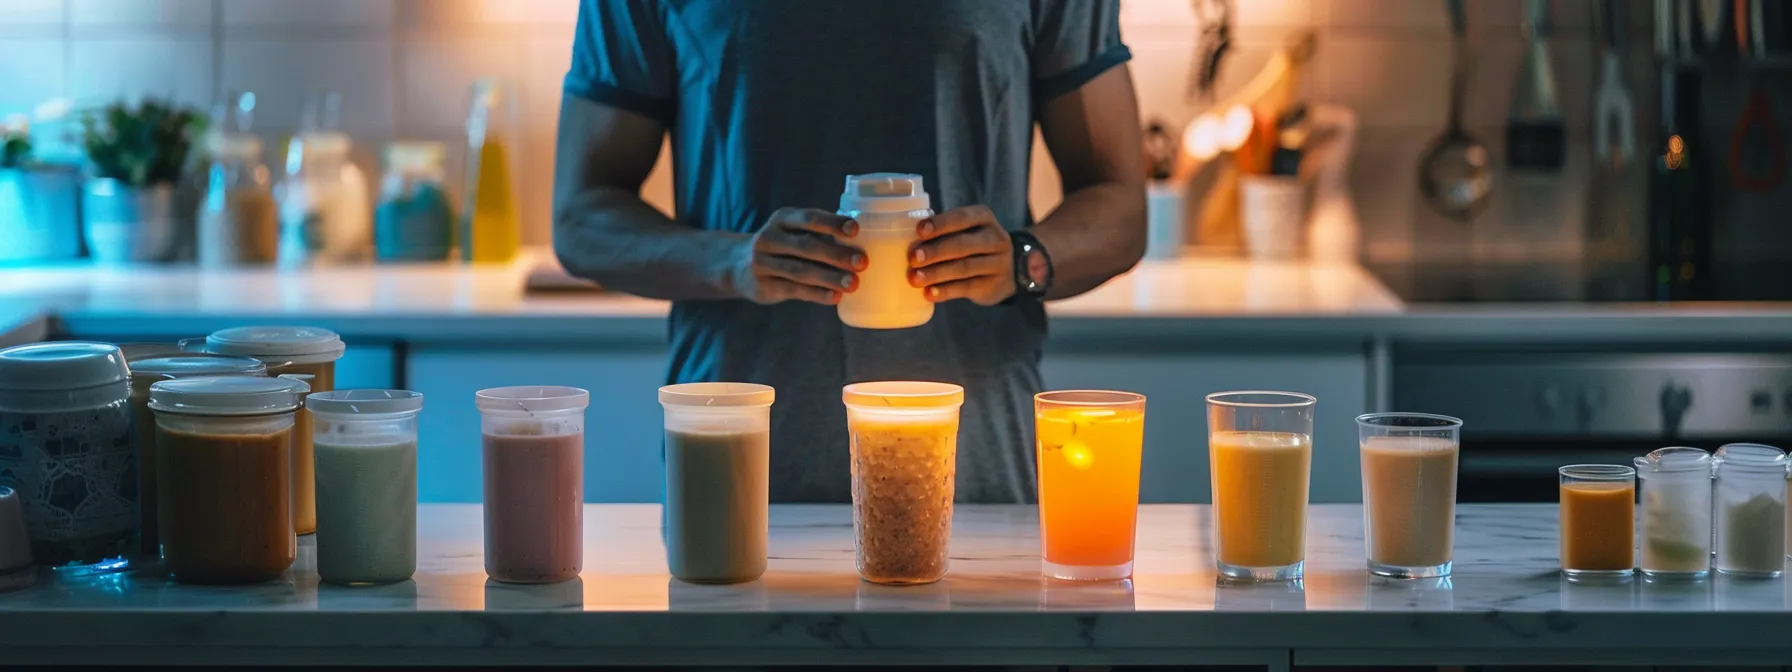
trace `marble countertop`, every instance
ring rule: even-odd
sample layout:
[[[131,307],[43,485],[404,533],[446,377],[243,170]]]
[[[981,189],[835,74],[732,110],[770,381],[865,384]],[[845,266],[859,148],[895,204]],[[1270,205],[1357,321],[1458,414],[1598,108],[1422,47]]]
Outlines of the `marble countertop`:
[[[1464,505],[1457,521],[1456,575],[1449,580],[1397,581],[1372,578],[1363,571],[1361,509],[1354,505],[1314,505],[1308,529],[1308,577],[1300,584],[1230,584],[1213,572],[1206,506],[1152,505],[1141,508],[1136,574],[1130,583],[1077,584],[1040,578],[1035,509],[1016,506],[964,506],[955,516],[951,575],[936,585],[898,588],[864,584],[854,574],[850,508],[841,505],[774,506],[770,569],[762,580],[730,586],[689,586],[666,575],[656,505],[588,505],[585,521],[585,564],[581,579],[557,585],[521,586],[488,582],[482,570],[481,516],[477,505],[422,505],[419,517],[419,571],[413,581],[362,589],[317,584],[311,541],[302,543],[300,564],[282,581],[251,587],[189,587],[142,575],[51,581],[0,597],[0,658],[18,662],[235,662],[278,659],[326,664],[361,662],[600,662],[651,664],[917,663],[996,664],[1260,664],[1285,667],[1288,661],[1340,664],[1519,662],[1723,661],[1792,664],[1784,633],[1792,632],[1792,589],[1785,580],[1713,579],[1692,583],[1569,584],[1556,571],[1555,508],[1547,505]]]

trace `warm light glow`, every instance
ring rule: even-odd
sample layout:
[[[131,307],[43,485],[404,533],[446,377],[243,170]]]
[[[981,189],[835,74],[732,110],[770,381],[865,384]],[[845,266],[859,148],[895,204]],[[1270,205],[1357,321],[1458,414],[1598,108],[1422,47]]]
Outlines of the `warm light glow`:
[[[1183,142],[1185,150],[1196,159],[1204,161],[1214,158],[1220,153],[1219,141],[1221,122],[1213,113],[1204,113],[1191,123],[1185,133]]]
[[[1234,151],[1243,146],[1251,136],[1254,124],[1254,118],[1250,109],[1242,105],[1236,105],[1225,112],[1223,132],[1220,139],[1220,146],[1227,151]]]
[[[1671,170],[1678,170],[1684,165],[1685,157],[1685,144],[1683,138],[1677,134],[1669,137],[1667,144],[1667,151],[1664,157],[1664,165]]]

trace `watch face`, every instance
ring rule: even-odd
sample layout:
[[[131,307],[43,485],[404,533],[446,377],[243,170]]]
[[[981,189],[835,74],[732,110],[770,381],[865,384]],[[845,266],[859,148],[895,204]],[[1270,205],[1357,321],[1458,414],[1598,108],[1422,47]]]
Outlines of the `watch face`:
[[[1028,278],[1035,287],[1042,287],[1047,283],[1050,270],[1048,262],[1043,253],[1036,249],[1028,252],[1026,256],[1026,271]]]

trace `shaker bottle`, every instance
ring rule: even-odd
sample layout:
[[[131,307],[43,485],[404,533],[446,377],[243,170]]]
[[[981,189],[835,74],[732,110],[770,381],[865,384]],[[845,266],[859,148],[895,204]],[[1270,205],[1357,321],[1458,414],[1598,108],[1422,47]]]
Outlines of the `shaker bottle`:
[[[1363,486],[1366,563],[1371,574],[1406,579],[1446,577],[1452,573],[1454,528],[1461,419],[1420,413],[1376,413],[1357,417]]]
[[[963,387],[947,383],[894,381],[851,384],[843,388],[849,437],[857,569],[865,581],[888,584],[922,584],[937,581],[946,575],[953,506],[956,446]]]
[[[334,389],[336,363],[343,355],[345,347],[339,336],[331,331],[310,327],[272,326],[224,329],[213,333],[200,342],[182,341],[182,347],[217,354],[252,357],[267,363],[268,375],[303,374],[312,376],[308,381],[312,392],[326,392]],[[302,535],[314,533],[317,529],[311,420],[309,411],[302,409],[298,413],[293,445],[293,512],[295,530]]]
[[[892,173],[847,176],[838,214],[853,218],[859,225],[859,233],[849,242],[865,251],[867,266],[859,275],[859,286],[853,291],[842,294],[837,313],[846,325],[867,329],[895,329],[921,326],[931,319],[934,307],[921,290],[909,283],[909,257],[911,248],[918,239],[917,228],[920,221],[932,216],[931,203],[920,175]]]
[[[1634,573],[1634,507],[1636,472],[1632,467],[1617,465],[1582,464],[1559,467],[1559,523],[1561,569],[1566,579],[1573,580],[1592,577],[1624,577]]]
[[[1044,573],[1055,578],[1070,580],[1116,580],[1131,577],[1134,557],[1144,428],[1145,397],[1131,392],[1079,390],[1046,392],[1035,395],[1040,530]]]
[[[162,549],[164,562],[177,581],[204,584],[246,584],[276,579],[296,560],[297,542],[292,521],[292,450],[295,415],[308,388],[303,382],[282,378],[232,376],[184,378],[153,383],[149,403],[157,422]]]
[[[266,376],[266,365],[260,361],[250,358],[175,351],[144,359],[131,361],[128,353],[130,373],[130,401],[135,429],[138,460],[138,483],[141,506],[140,550],[146,557],[157,557],[160,553],[156,466],[156,421],[149,407],[150,388],[155,382],[188,377],[240,375],[249,376]]]
[[[135,555],[135,541],[141,521],[126,360],[118,347],[105,343],[70,341],[39,343],[0,349],[0,484],[17,490],[35,561],[70,576],[130,570],[129,556]]]
[[[1786,553],[1787,481],[1787,455],[1777,447],[1744,443],[1723,445],[1714,455],[1715,472],[1716,544],[1715,567],[1721,573],[1744,576],[1777,577],[1783,573]]]
[[[485,389],[476,393],[476,406],[481,415],[484,479],[485,568],[491,579],[511,583],[555,583],[578,577],[582,564],[582,529],[584,422],[590,394],[585,390],[570,387],[524,386]]]
[[[323,581],[348,585],[390,583],[409,579],[416,570],[417,446],[417,418],[423,406],[422,394],[401,390],[344,390],[311,394],[304,403],[313,416],[317,505],[319,524],[316,538],[318,574]]]
[[[1702,449],[1689,447],[1666,447],[1634,459],[1633,463],[1641,486],[1641,553],[1640,568],[1644,575],[1653,578],[1698,578],[1709,574],[1712,544],[1712,456]]]
[[[755,580],[766,570],[768,525],[770,410],[775,394],[770,386],[741,383],[690,383],[662,387],[658,395],[665,412],[666,511],[666,540],[669,571],[677,579],[697,583],[731,583]]]
[[[1317,400],[1310,395],[1288,392],[1246,391],[1215,393],[1207,396],[1216,562],[1220,574],[1237,580],[1286,581],[1304,577],[1304,546],[1311,465],[1313,414]]]

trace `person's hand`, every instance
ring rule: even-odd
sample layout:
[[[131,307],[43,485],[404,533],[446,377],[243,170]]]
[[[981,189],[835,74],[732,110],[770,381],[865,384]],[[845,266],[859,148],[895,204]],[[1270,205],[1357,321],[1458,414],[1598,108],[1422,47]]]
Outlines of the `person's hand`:
[[[831,305],[838,303],[843,292],[853,292],[859,284],[857,273],[865,268],[867,261],[863,251],[842,242],[858,233],[858,224],[849,218],[821,210],[782,208],[773,213],[764,227],[752,237],[735,269],[736,284],[743,297],[762,305],[794,300]]]
[[[925,296],[934,303],[963,298],[984,306],[997,305],[1017,292],[1013,275],[1013,252],[1009,236],[987,207],[978,205],[952,209],[918,223],[917,232],[919,239],[910,252],[910,284],[924,289]]]

